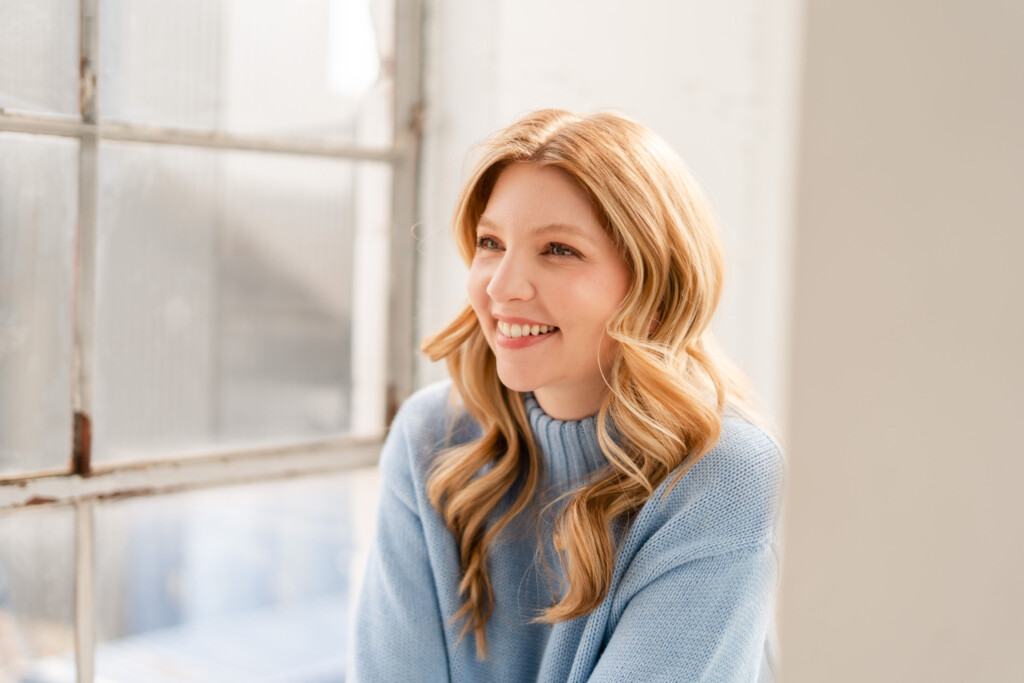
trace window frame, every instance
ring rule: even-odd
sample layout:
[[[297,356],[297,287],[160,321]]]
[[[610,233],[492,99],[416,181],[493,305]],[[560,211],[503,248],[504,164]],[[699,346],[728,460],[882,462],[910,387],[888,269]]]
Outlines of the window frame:
[[[393,169],[386,327],[385,369],[382,411],[388,423],[414,386],[414,291],[417,261],[413,231],[418,201],[419,163],[424,109],[422,88],[423,0],[395,0],[394,131],[391,148],[379,149],[327,142],[100,122],[97,109],[99,61],[99,0],[80,0],[80,118],[0,111],[0,131],[75,138],[79,140],[79,185],[72,304],[74,315],[71,402],[74,429],[67,467],[0,475],[0,515],[37,507],[73,508],[75,520],[75,640],[77,679],[80,683],[93,682],[95,642],[94,619],[94,505],[101,501],[334,473],[376,464],[385,432],[305,440],[247,448],[207,449],[200,453],[172,455],[160,460],[94,466],[91,461],[91,416],[93,412],[97,202],[98,190],[97,152],[100,139],[272,153],[386,163]]]

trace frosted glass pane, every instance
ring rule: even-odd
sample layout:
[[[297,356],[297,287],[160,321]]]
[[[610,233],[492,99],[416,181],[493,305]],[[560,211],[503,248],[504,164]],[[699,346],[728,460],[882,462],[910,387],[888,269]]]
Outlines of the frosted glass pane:
[[[150,458],[188,450],[336,434],[350,429],[352,246],[357,203],[387,204],[387,194],[356,191],[354,162],[125,143],[101,144],[98,251],[94,461]]]
[[[378,146],[390,144],[392,126],[393,0],[175,0],[105,0],[101,5],[102,78],[99,85],[101,117],[108,120],[300,138],[337,139]]]
[[[78,141],[44,136],[0,133],[0,474],[70,465],[72,412],[71,395],[73,261],[74,235],[77,207]]]
[[[0,4],[0,109],[17,111],[51,113],[77,116],[79,112],[79,28],[80,0],[3,0]]]
[[[324,683],[343,680],[350,604],[354,596],[353,580],[362,568],[372,524],[358,507],[373,508],[364,491],[375,490],[374,473],[361,471],[345,475],[215,490],[110,503],[97,507],[97,633],[96,676],[109,683],[164,682],[255,683],[265,682]]]
[[[61,683],[74,680],[74,557],[73,512],[67,509],[21,511],[0,516],[0,682]]]

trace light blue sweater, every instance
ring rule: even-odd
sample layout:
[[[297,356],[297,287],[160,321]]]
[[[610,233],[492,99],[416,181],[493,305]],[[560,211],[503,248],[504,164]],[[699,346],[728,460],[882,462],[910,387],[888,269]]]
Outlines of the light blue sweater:
[[[561,572],[544,531],[548,570],[538,560],[535,523],[513,524],[492,548],[489,567],[496,605],[487,626],[488,659],[478,662],[471,634],[457,643],[462,624],[450,620],[462,603],[457,592],[460,575],[457,543],[426,496],[425,484],[433,457],[447,445],[449,421],[455,416],[451,445],[479,437],[481,429],[463,412],[457,415],[449,399],[450,382],[428,386],[409,399],[395,419],[380,459],[382,486],[377,534],[360,596],[355,629],[355,667],[359,683],[422,681],[490,682],[675,681],[773,681],[774,602],[779,566],[777,532],[783,464],[778,446],[758,428],[739,418],[726,417],[719,443],[683,477],[666,499],[663,486],[643,507],[620,546],[608,595],[598,608],[583,616],[551,626],[530,621],[553,601],[549,571]],[[556,493],[569,489],[605,463],[596,438],[596,418],[567,422],[548,417],[528,393],[524,399],[535,438],[544,455],[549,487]]]

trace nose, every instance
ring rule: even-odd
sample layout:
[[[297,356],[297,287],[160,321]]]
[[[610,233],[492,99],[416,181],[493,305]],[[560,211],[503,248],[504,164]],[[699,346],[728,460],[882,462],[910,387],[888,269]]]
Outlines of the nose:
[[[535,292],[532,275],[528,266],[520,254],[507,250],[491,275],[486,290],[489,297],[494,301],[500,303],[529,300],[534,296]]]

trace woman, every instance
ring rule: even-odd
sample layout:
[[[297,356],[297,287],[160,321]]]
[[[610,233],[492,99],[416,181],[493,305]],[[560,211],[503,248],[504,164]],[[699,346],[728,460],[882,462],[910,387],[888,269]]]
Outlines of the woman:
[[[456,240],[469,267],[469,306],[445,329],[423,344],[432,360],[446,359],[452,381],[423,389],[406,402],[393,424],[381,458],[382,493],[376,541],[364,583],[356,625],[356,668],[360,681],[770,681],[778,541],[776,531],[783,463],[776,443],[746,417],[741,377],[712,351],[708,327],[721,290],[721,253],[710,210],[682,163],[657,136],[638,124],[616,114],[581,116],[551,110],[532,113],[487,141],[455,212]]]

